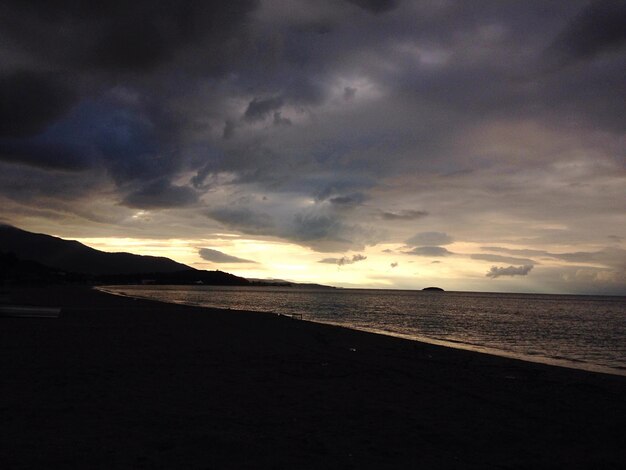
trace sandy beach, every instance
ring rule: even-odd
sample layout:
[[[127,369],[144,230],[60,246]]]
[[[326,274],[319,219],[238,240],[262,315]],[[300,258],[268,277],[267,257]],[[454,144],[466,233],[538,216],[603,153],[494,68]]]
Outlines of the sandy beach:
[[[626,468],[626,378],[524,362],[302,321],[275,315],[188,307],[113,296],[82,287],[10,289],[12,303],[63,307],[59,319],[0,317],[0,467],[7,469],[38,468],[178,468],[193,469],[390,468],[461,469],[514,468]]]

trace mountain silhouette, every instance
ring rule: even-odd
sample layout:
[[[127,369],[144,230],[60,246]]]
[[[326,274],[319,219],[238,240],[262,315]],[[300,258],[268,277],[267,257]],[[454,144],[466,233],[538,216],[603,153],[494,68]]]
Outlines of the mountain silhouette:
[[[115,253],[108,253],[91,248],[76,241],[66,240],[53,236],[25,231],[9,225],[0,224],[0,252],[12,253],[20,259],[31,261],[68,272],[82,273],[94,275],[102,275],[146,273],[169,273],[196,270],[188,266],[164,257],[146,256],[132,254],[123,252]]]

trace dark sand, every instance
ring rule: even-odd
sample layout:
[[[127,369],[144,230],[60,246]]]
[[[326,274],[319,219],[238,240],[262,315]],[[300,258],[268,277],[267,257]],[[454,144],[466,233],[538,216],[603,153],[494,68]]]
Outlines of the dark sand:
[[[527,363],[301,321],[275,315],[194,308],[121,298],[81,288],[13,290],[12,301],[64,307],[59,319],[0,318],[0,469],[102,468],[267,469],[332,468],[518,468],[523,469],[546,468],[626,468],[626,378]]]

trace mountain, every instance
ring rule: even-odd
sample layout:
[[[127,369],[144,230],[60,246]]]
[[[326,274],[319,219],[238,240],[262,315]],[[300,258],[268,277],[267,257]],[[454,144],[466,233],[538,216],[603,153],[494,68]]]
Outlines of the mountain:
[[[255,286],[268,287],[293,287],[311,289],[336,289],[336,287],[314,283],[299,283],[278,279],[247,278],[251,285]]]
[[[127,253],[107,253],[86,246],[76,241],[70,241],[48,235],[29,232],[7,225],[0,224],[0,252],[12,253],[21,260],[33,261],[42,265],[68,272],[96,275],[103,275],[145,273],[168,273],[186,271],[196,271],[192,268],[164,257],[144,256]]]
[[[0,252],[0,284],[8,281],[21,283],[28,282],[54,282],[62,279],[63,274],[52,268],[43,265],[34,261],[20,259],[13,253],[4,253]]]
[[[96,281],[101,284],[115,285],[124,284],[177,285],[210,285],[233,286],[246,286],[251,285],[249,281],[244,278],[218,270],[214,271],[190,269],[182,271],[168,272],[144,273],[101,275],[96,277]]]
[[[43,234],[33,233],[0,223],[0,283],[56,284],[61,283],[118,284],[162,284],[185,285],[195,284],[241,286],[251,285],[249,281],[244,278],[220,271],[198,270],[164,257],[144,256],[127,253],[107,253],[86,246],[76,241],[71,241]]]

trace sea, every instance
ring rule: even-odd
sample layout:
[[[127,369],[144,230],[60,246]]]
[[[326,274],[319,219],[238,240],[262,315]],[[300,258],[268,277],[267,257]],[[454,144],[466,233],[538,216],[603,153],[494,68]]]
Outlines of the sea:
[[[444,292],[365,289],[341,289],[282,287],[163,286],[108,286],[100,289],[114,294],[173,303],[233,310],[233,316],[239,310],[256,311],[291,316],[295,318],[458,348],[530,361],[626,376],[626,297],[465,292]]]

